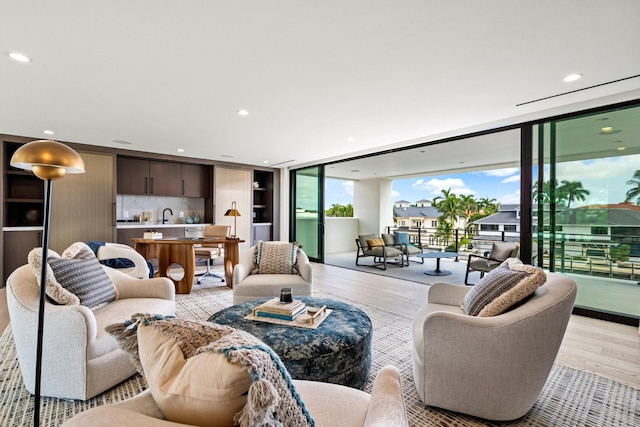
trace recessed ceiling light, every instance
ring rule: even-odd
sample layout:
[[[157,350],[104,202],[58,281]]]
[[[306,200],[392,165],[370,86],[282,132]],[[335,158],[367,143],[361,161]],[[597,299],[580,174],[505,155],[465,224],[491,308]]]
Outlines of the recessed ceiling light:
[[[267,164],[270,162],[268,160],[264,160],[263,163],[263,164]]]
[[[114,139],[113,142],[118,144],[127,145],[132,145],[132,142],[125,140],[118,139]]]
[[[355,170],[351,170],[350,172],[355,173],[360,172],[360,170],[354,169]]]
[[[222,154],[220,157],[225,158],[232,158],[235,156],[231,155]]]
[[[50,130],[43,130],[43,133],[49,135],[53,135],[54,133],[54,131]]]
[[[245,109],[241,109],[236,112],[241,116],[247,116],[249,113],[249,111]]]
[[[608,126],[606,127],[602,127],[600,132],[598,133],[601,135],[609,135],[622,132],[621,131],[621,130],[614,129],[612,126]]]
[[[351,142],[355,141],[355,138],[351,136],[349,137],[347,137],[346,140],[347,142]]]
[[[15,52],[11,52],[10,54],[9,52],[9,56],[16,61],[24,63],[26,63],[30,62],[30,58],[23,54]]]
[[[571,75],[567,75],[563,80],[565,82],[572,82],[580,79],[581,77],[582,79],[582,74],[569,74]]]
[[[183,153],[185,150],[182,148],[178,148],[176,151],[180,153]]]
[[[619,151],[623,151],[627,148],[623,146],[619,147],[616,149]]]

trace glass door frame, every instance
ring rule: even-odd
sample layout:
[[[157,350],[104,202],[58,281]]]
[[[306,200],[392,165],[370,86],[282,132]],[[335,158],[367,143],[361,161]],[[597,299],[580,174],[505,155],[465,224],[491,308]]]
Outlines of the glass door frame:
[[[303,168],[290,170],[290,180],[289,231],[290,241],[294,242],[300,240],[298,237],[297,211],[297,198],[298,194],[297,181],[298,176],[304,172],[313,169],[318,169],[317,178],[317,190],[316,209],[318,214],[314,232],[315,232],[316,247],[304,249],[304,245],[307,242],[303,242],[303,249],[311,261],[315,262],[324,263],[324,226],[325,222],[324,209],[324,200],[325,168],[323,164]]]

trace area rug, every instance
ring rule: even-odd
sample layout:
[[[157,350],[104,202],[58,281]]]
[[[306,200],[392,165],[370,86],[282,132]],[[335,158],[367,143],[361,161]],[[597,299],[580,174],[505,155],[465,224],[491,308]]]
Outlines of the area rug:
[[[373,378],[380,368],[388,364],[396,365],[401,370],[407,412],[411,426],[624,426],[640,426],[640,391],[633,388],[605,378],[556,364],[536,404],[526,416],[513,422],[503,423],[494,423],[434,408],[424,408],[419,401],[412,378],[411,363],[411,319],[352,301],[346,301],[357,306],[367,313],[372,321],[374,329],[372,375],[365,389],[370,392]],[[33,398],[24,388],[17,360],[10,326],[0,338],[0,426],[31,426],[33,414]],[[136,395],[147,387],[141,376],[135,376],[116,387],[86,402],[68,401],[52,398],[42,398],[42,425],[54,427],[78,413],[89,408],[123,400]],[[182,318],[206,320],[212,313],[231,305],[231,290],[211,279],[195,286],[190,295],[177,295],[177,315]],[[339,297],[326,293],[315,293],[319,296],[334,298]]]

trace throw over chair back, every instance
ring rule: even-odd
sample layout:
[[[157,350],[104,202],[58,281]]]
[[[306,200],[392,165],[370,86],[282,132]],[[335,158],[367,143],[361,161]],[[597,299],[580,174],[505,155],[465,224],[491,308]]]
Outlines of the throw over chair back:
[[[470,285],[468,282],[469,273],[476,271],[480,272],[480,278],[497,267],[508,258],[517,258],[519,254],[519,242],[501,242],[494,242],[491,251],[485,252],[483,256],[472,254],[469,255],[467,264],[467,268],[465,276],[465,284]]]

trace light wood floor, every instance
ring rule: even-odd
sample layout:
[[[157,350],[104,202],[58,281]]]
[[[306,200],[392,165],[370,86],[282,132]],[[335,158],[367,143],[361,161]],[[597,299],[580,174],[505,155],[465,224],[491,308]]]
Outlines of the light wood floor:
[[[636,327],[629,326],[573,315],[570,320],[557,360],[561,364],[581,370],[588,371],[632,386],[640,389],[640,336]],[[428,286],[412,282],[321,264],[313,264],[314,286],[319,289],[401,315],[413,317],[419,308],[426,300]],[[4,330],[9,321],[7,310],[5,288],[0,290],[0,331]]]

